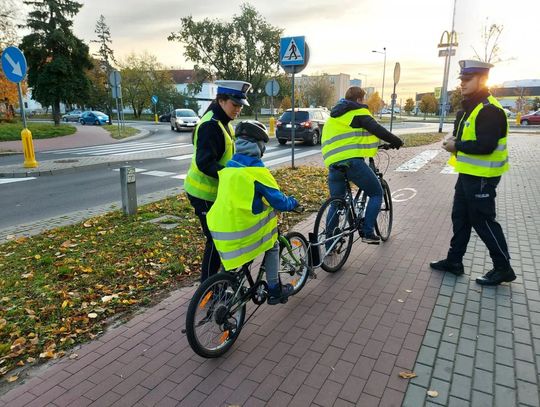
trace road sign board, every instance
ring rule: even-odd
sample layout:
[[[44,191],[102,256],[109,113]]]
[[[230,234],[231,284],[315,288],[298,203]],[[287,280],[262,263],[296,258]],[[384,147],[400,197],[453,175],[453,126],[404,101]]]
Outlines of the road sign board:
[[[279,83],[274,79],[267,81],[265,87],[265,91],[268,96],[277,96],[279,92],[280,88]]]
[[[282,67],[289,66],[301,66],[305,64],[305,36],[298,36],[296,37],[286,37],[280,38],[280,63]]]
[[[444,57],[448,56],[449,52],[449,49],[441,49],[443,50],[439,50],[439,57]],[[456,52],[456,51],[453,47],[450,51],[450,56],[455,56]]]
[[[115,70],[116,71],[112,71],[109,75],[109,83],[113,86],[118,86],[121,82],[121,77],[120,72]]]
[[[122,99],[122,90],[121,85],[117,86],[113,86],[112,89],[112,97],[115,99]]]
[[[394,84],[396,84],[399,82],[400,76],[400,63],[398,62],[396,62],[394,70]]]
[[[151,97],[151,101],[155,106],[158,102],[158,96],[154,95]]]
[[[26,74],[27,69],[27,65],[26,60],[22,51],[17,48],[13,46],[8,46],[2,54],[2,67],[5,75],[8,80],[12,82],[17,83],[21,82],[24,78]]]

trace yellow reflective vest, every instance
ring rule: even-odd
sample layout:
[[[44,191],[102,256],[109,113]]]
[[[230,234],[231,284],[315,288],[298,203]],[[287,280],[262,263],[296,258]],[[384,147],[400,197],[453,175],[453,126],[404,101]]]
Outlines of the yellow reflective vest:
[[[195,130],[193,142],[194,148],[191,164],[184,182],[184,191],[194,197],[208,201],[215,201],[217,194],[219,180],[204,173],[198,168],[196,163],[197,149],[198,131],[201,125],[206,122],[212,120],[214,113],[209,110],[202,118]],[[232,157],[234,153],[234,143],[231,136],[234,132],[232,126],[228,123],[229,133],[221,122],[217,121],[223,135],[225,143],[225,150],[218,163],[224,166]]]
[[[491,154],[469,154],[459,151],[455,154],[451,155],[448,164],[454,167],[456,172],[482,177],[493,177],[500,176],[509,169],[507,144],[508,126],[507,122],[505,136],[499,139],[496,149]],[[490,104],[502,109],[501,105],[491,94],[487,99],[488,103],[479,103],[473,110],[463,125],[463,131],[461,137],[461,141],[476,141],[476,120],[479,113],[483,107]],[[458,129],[461,127],[462,119],[458,125]]]
[[[219,171],[219,186],[216,200],[207,215],[208,226],[224,267],[227,270],[235,269],[245,264],[271,248],[277,240],[278,235],[276,214],[272,207],[268,206],[259,214],[253,214],[252,207],[255,194],[255,181],[272,188],[280,189],[267,167],[227,167]]]
[[[372,116],[368,109],[364,108],[349,111],[340,117],[330,117],[326,122],[323,128],[321,143],[321,148],[325,166],[328,167],[333,164],[350,158],[369,157],[374,157],[377,153],[377,147],[379,143],[379,138],[369,133],[365,129],[349,127],[355,116],[363,115]]]

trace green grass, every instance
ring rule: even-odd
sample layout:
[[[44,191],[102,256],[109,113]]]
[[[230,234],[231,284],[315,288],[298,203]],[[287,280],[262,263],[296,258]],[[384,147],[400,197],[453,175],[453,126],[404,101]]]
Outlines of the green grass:
[[[400,135],[399,137],[404,141],[404,147],[412,147],[431,144],[433,143],[442,141],[443,138],[446,133],[430,132],[432,133],[420,133]]]
[[[28,129],[31,131],[33,139],[42,139],[58,137],[74,134],[77,130],[74,126],[66,124],[62,124],[58,126],[54,126],[54,124],[46,123],[28,123]],[[0,141],[10,141],[21,140],[21,132],[23,128],[21,123],[0,123]]]
[[[116,139],[121,139],[125,138],[130,137],[139,133],[140,133],[140,130],[132,127],[126,126],[122,128],[120,128],[120,135],[119,132],[117,123],[112,125],[104,125],[103,128],[109,132],[111,136],[112,137]]]

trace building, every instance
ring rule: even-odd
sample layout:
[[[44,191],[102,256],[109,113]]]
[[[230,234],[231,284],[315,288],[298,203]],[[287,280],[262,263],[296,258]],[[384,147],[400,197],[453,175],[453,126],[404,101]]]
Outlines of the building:
[[[334,95],[331,101],[331,105],[334,105],[339,99],[343,97],[346,91],[350,86],[350,75],[341,73],[336,75],[325,74],[321,75],[302,75],[295,78],[295,87],[300,88],[307,87],[310,82],[316,78],[323,76],[333,85],[334,91]]]
[[[530,79],[526,80],[505,81],[502,85],[494,86],[490,88],[491,93],[498,99],[502,106],[508,109],[515,109],[517,101],[522,99],[520,110],[529,104],[529,106],[533,104],[535,98],[540,98],[540,79]]]
[[[203,82],[201,91],[195,95],[191,95],[188,89],[188,85],[195,82],[195,70],[191,69],[184,69],[182,70],[171,70],[170,72],[176,87],[177,92],[187,95],[196,99],[199,106],[198,115],[202,116],[207,109],[213,99],[215,99],[217,92],[217,85],[210,82]],[[175,106],[177,109],[179,106]]]

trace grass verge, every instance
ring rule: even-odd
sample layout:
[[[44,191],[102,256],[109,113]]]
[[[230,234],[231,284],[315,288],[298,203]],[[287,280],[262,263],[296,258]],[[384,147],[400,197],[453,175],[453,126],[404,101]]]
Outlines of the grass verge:
[[[126,217],[119,211],[89,219],[82,223],[52,230],[31,238],[22,238],[0,245],[0,376],[5,376],[8,382],[17,380],[18,374],[14,369],[61,356],[72,346],[93,338],[115,317],[126,314],[140,306],[148,305],[168,291],[192,282],[198,276],[204,245],[199,223],[185,195],[180,195],[140,207],[137,216]],[[295,170],[284,168],[273,172],[283,191],[296,197],[307,209],[305,214],[286,213],[280,216],[281,231],[285,231],[311,212],[316,212],[327,195],[325,168],[317,167],[300,167]],[[164,229],[148,221],[167,215],[177,216],[177,225],[171,229]]]
[[[112,125],[106,125],[102,126],[105,130],[109,132],[112,138],[117,139],[122,139],[133,136],[141,132],[140,131],[140,130],[132,127],[126,126],[122,128],[120,128],[120,133],[119,135],[118,125],[114,124]]]
[[[54,124],[46,123],[28,123],[28,129],[31,131],[33,139],[44,139],[70,135],[75,133],[76,129],[74,126],[66,124],[61,124],[58,126],[54,126]],[[22,123],[0,123],[0,141],[12,141],[21,140],[21,132],[23,128]]]
[[[433,133],[421,133],[400,135],[399,137],[404,141],[404,147],[414,147],[424,145],[428,145],[437,142],[441,141],[446,133],[431,132]]]

